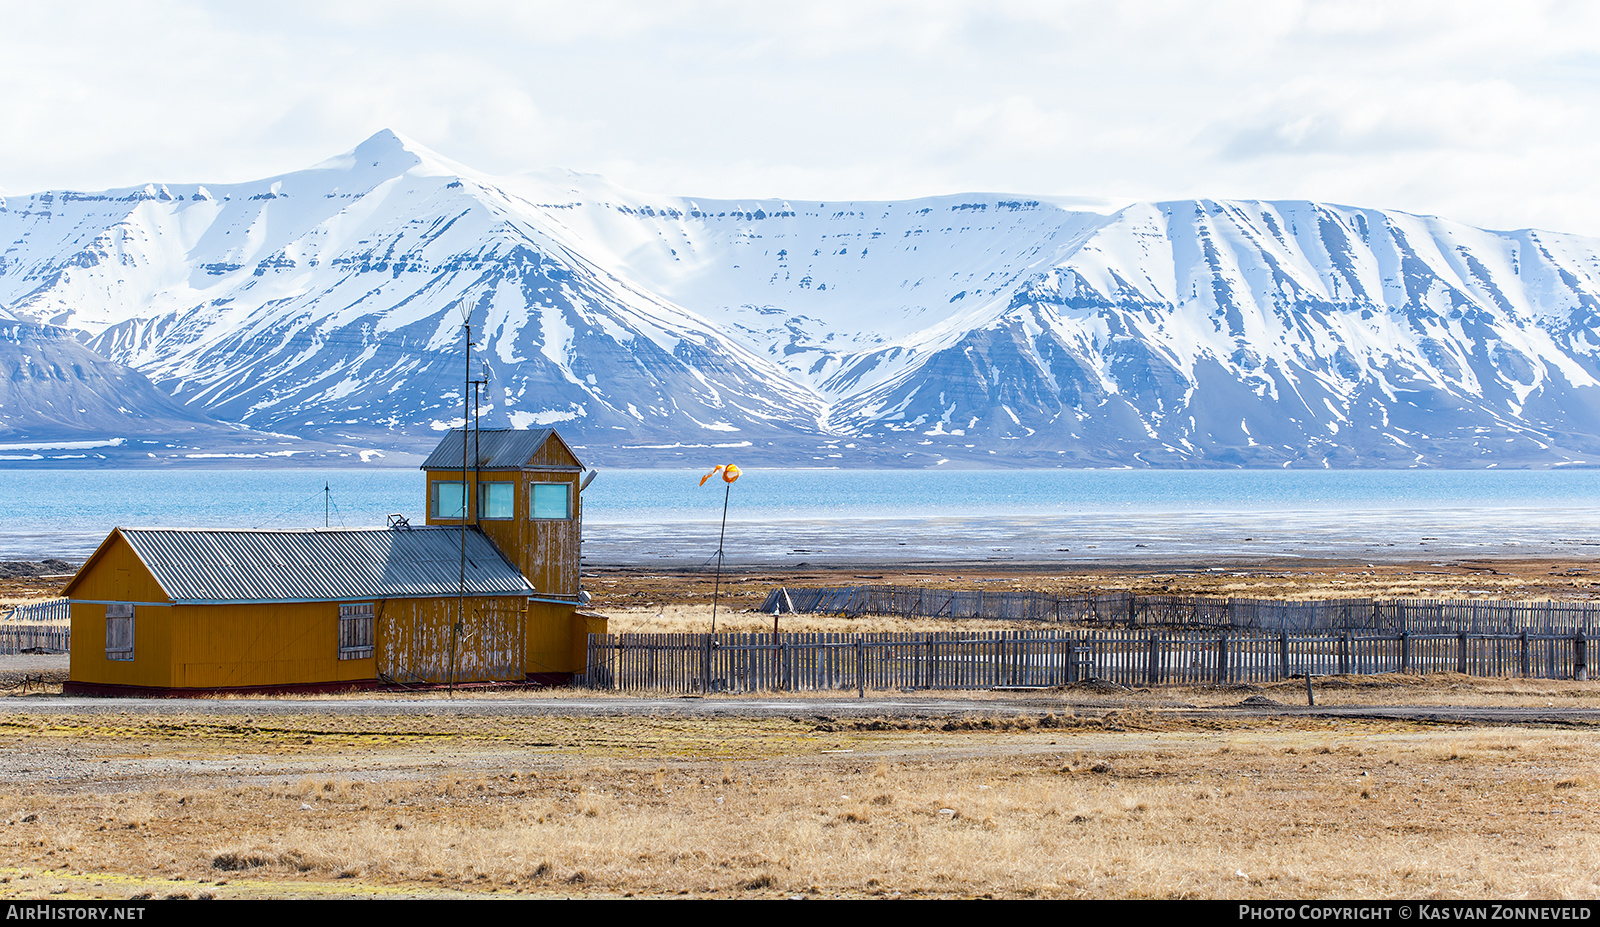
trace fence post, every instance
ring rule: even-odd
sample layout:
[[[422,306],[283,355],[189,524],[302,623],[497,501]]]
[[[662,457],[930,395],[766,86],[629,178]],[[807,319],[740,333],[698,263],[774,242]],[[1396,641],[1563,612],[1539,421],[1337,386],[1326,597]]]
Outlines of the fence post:
[[[1149,685],[1158,685],[1160,676],[1159,672],[1160,634],[1152,631],[1148,639],[1148,657],[1146,678]]]
[[[1410,652],[1410,635],[1408,630],[1402,630],[1399,635],[1401,655],[1400,666],[1401,673],[1408,673],[1411,667]]]
[[[1520,639],[1520,674],[1523,678],[1527,678],[1530,673],[1530,644],[1527,630],[1524,628],[1519,635]]]
[[[1075,638],[1069,635],[1066,639],[1065,660],[1065,681],[1069,684],[1077,682],[1077,670],[1076,643]]]
[[[1281,630],[1279,637],[1280,663],[1280,678],[1286,679],[1290,677],[1290,669],[1289,640],[1287,630]]]
[[[1577,633],[1574,640],[1574,680],[1579,681],[1587,681],[1586,645],[1586,635],[1581,628]]]
[[[702,661],[702,694],[710,693],[711,689],[712,659],[713,635],[705,634]]]
[[[1457,671],[1463,675],[1467,675],[1468,653],[1468,638],[1467,633],[1463,631],[1458,633],[1458,648]]]
[[[858,633],[855,640],[858,683],[858,698],[864,698],[866,675],[865,652],[864,638]]]
[[[1226,684],[1228,680],[1228,634],[1226,630],[1220,633],[1217,646],[1216,675],[1215,682],[1219,685]]]
[[[1348,632],[1340,631],[1336,643],[1337,672],[1341,675],[1348,675],[1350,671],[1350,640]]]

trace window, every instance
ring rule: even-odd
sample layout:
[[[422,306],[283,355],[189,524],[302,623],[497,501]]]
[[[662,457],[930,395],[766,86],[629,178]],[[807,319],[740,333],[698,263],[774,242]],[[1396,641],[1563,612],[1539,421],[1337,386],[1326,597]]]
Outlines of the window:
[[[530,501],[530,516],[535,519],[567,519],[571,517],[570,502],[570,485],[566,483],[536,483],[531,486],[532,490]]]
[[[514,491],[516,484],[509,482],[484,482],[479,484],[479,517],[486,519],[511,519],[515,517]]]
[[[355,603],[340,605],[339,636],[339,652],[337,657],[341,660],[369,658],[374,655],[374,603]]]
[[[431,517],[442,519],[460,519],[464,517],[463,511],[465,503],[464,483],[460,481],[435,481],[430,484],[430,499]]]
[[[111,660],[130,661],[134,660],[134,606],[130,603],[109,604],[106,609],[106,659]]]

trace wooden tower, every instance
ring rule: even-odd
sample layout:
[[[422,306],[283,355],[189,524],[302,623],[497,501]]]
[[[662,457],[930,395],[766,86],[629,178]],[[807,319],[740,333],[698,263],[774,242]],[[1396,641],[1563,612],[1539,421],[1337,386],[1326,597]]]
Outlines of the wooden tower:
[[[541,597],[578,602],[581,531],[580,479],[585,468],[555,430],[482,429],[451,431],[421,466],[427,474],[427,524],[432,525],[476,525],[527,578]]]

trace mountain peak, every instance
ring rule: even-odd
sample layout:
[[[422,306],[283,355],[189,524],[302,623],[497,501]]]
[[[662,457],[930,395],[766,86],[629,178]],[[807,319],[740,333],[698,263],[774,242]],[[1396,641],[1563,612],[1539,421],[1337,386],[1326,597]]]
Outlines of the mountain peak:
[[[420,173],[459,175],[472,173],[469,169],[435,152],[417,141],[385,127],[367,138],[350,151],[316,165],[313,169],[327,169],[364,171],[377,170],[387,175],[409,172],[421,169]]]
[[[359,161],[380,162],[396,158],[410,160],[414,163],[433,153],[420,144],[385,127],[359,144],[352,152]]]

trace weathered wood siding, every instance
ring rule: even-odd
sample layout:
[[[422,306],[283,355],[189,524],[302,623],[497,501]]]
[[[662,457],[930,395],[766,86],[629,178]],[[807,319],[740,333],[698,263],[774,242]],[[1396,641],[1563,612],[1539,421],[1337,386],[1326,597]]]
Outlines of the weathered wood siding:
[[[476,523],[510,561],[517,566],[541,595],[576,598],[579,590],[579,567],[581,536],[581,501],[578,489],[582,472],[575,467],[568,469],[531,469],[520,471],[485,471],[480,474],[469,472],[466,479],[467,491],[476,506],[478,482],[515,482],[515,517],[508,519],[478,519]],[[535,483],[562,483],[568,485],[570,517],[565,519],[533,519],[529,508],[532,488]],[[435,518],[432,512],[433,482],[462,482],[461,471],[428,471],[424,502],[428,507],[427,523],[431,525],[457,525],[460,520]]]
[[[582,470],[582,465],[558,434],[552,433],[551,438],[545,441],[526,464],[531,469]]]
[[[581,472],[570,470],[531,470],[523,474],[524,493],[531,496],[534,483],[562,483],[568,485],[570,517],[566,519],[522,519],[525,532],[523,541],[517,553],[507,552],[540,594],[575,598],[579,592],[581,501],[578,489]],[[524,505],[523,516],[529,514]]]
[[[398,682],[436,684],[494,681],[519,681],[524,678],[525,634],[524,599],[520,597],[469,597],[464,600],[452,598],[390,600],[379,604],[376,634],[378,670]]]
[[[575,599],[580,592],[581,497],[578,489],[584,468],[559,435],[552,433],[530,459],[521,475],[519,520],[526,523],[516,554],[502,548],[541,594]],[[563,483],[568,485],[569,515],[567,519],[531,519],[527,503],[534,483]]]

